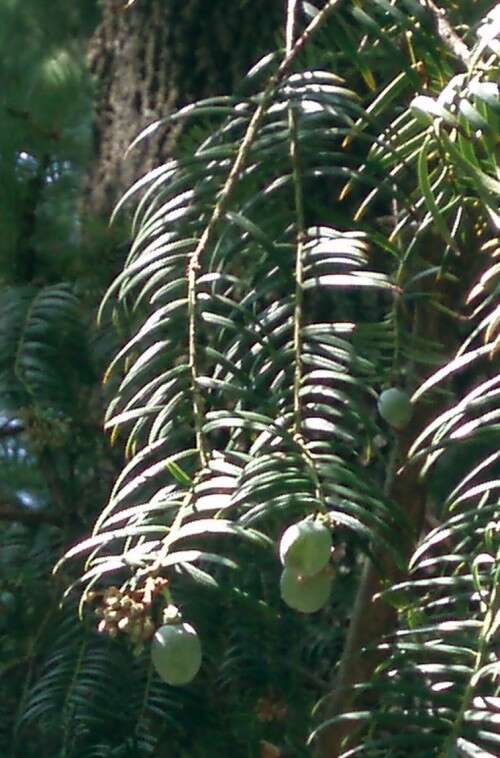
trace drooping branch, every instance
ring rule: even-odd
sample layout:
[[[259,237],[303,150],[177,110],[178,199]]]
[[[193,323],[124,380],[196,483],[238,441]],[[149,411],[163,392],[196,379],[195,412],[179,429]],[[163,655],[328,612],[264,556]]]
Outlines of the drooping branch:
[[[323,25],[342,0],[329,0],[323,9],[314,17],[300,37],[286,50],[285,55],[276,72],[270,77],[259,104],[250,120],[240,146],[210,218],[191,257],[188,268],[188,307],[189,361],[193,401],[193,412],[195,424],[197,447],[199,451],[202,464],[205,465],[207,452],[201,430],[203,418],[203,399],[198,384],[198,371],[197,342],[195,336],[197,281],[203,258],[219,223],[223,218],[246,164],[252,146],[257,136],[262,122],[276,90],[288,74],[297,58],[312,37]]]

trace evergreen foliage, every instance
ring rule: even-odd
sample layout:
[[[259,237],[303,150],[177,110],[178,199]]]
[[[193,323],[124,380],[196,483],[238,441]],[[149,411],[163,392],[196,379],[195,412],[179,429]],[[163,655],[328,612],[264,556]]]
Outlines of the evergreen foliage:
[[[0,667],[0,749],[9,755],[96,756],[261,756],[272,750],[283,756],[495,756],[500,748],[498,679],[499,579],[499,236],[500,5],[456,0],[441,13],[433,1],[331,0],[320,5],[288,0],[283,47],[258,61],[237,91],[189,105],[153,128],[184,127],[177,153],[129,188],[115,214],[132,212],[132,241],[125,262],[104,296],[99,315],[107,333],[97,340],[90,324],[96,297],[90,283],[105,287],[116,262],[97,271],[83,262],[76,189],[87,157],[89,90],[71,31],[76,11],[60,12],[60,28],[40,38],[23,75],[40,86],[32,103],[20,102],[7,89],[1,106],[15,119],[28,108],[18,140],[0,131],[1,160],[11,184],[6,203],[0,308],[0,391],[6,419],[6,441],[0,462],[8,487],[4,511],[20,515],[1,528]],[[289,609],[280,598],[279,540],[287,526],[319,513],[332,530],[332,600],[311,617]],[[176,688],[163,683],[150,665],[149,639],[175,605],[197,631],[204,651],[201,672],[188,686]],[[392,428],[377,411],[377,399],[391,386],[410,394],[414,415],[404,428]],[[41,3],[7,3],[1,12],[17,30],[45,27]],[[96,425],[101,403],[97,380],[104,356],[119,342],[105,376],[109,402],[105,423],[118,453],[109,452]],[[60,98],[61,139],[54,139],[50,104]],[[54,581],[48,579],[49,565],[63,552]],[[27,482],[37,507],[22,505]],[[115,478],[108,503],[101,509],[109,478]],[[69,599],[61,610],[58,604],[62,584]],[[51,245],[64,241],[61,257]]]

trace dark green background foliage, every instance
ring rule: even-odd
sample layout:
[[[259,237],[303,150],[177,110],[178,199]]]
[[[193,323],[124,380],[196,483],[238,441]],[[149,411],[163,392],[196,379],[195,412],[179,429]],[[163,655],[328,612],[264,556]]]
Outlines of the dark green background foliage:
[[[200,757],[332,756],[493,757],[500,749],[498,670],[499,596],[499,294],[499,9],[492,0],[443,3],[380,0],[298,3],[113,1],[75,3],[7,0],[0,7],[0,752],[5,758]],[[201,637],[204,664],[192,684],[174,689],[159,680],[150,663],[149,640],[132,639],[106,620],[106,588],[115,587],[141,603],[141,619],[159,626],[166,602],[174,603]],[[280,599],[277,543],[286,526],[317,511],[329,515],[333,536],[333,593],[325,608],[309,617],[292,611]],[[377,396],[390,385],[405,388],[416,408],[408,429],[392,430],[377,414]],[[112,227],[107,224],[111,207],[122,196]],[[152,581],[167,583],[149,598]],[[126,158],[127,146],[146,129]]]

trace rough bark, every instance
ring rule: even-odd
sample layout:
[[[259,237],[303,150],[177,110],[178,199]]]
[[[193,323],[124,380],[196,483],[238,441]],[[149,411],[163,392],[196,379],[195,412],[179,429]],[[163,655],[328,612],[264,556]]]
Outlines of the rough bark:
[[[162,128],[143,142],[124,159],[127,148],[140,131],[152,123],[167,116],[177,108],[201,98],[234,91],[245,72],[264,53],[275,47],[282,22],[283,8],[281,3],[262,0],[231,2],[224,0],[186,0],[180,4],[172,0],[139,0],[127,5],[124,0],[101,0],[101,20],[88,45],[88,61],[97,92],[94,122],[95,159],[86,184],[85,210],[104,219],[118,198],[137,178],[169,157],[179,132],[179,126]]]

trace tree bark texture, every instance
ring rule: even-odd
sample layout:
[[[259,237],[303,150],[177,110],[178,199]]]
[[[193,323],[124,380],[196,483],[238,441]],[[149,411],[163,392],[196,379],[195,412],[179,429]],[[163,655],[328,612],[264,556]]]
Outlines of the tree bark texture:
[[[202,98],[234,91],[244,74],[262,55],[277,46],[283,19],[283,3],[264,0],[185,0],[181,3],[170,0],[137,0],[127,5],[125,0],[101,0],[101,20],[88,45],[88,62],[96,86],[96,105],[94,120],[95,159],[88,176],[84,204],[85,210],[102,218],[107,216],[115,203],[134,181],[169,158],[179,133],[180,125],[162,127],[141,143],[125,158],[128,146],[146,126],[169,115],[178,108]]]

